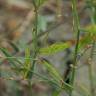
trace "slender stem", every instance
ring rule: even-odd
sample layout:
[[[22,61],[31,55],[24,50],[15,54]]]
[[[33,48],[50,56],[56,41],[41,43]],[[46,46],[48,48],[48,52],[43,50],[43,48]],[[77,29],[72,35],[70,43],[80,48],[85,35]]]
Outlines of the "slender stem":
[[[73,13],[72,11],[73,15],[73,32],[76,32],[77,34],[76,44],[75,49],[74,58],[73,67],[71,69],[71,73],[72,71],[70,78],[70,85],[73,86],[74,85],[75,73],[76,71],[75,66],[77,66],[77,57],[78,51],[79,41],[80,33],[79,26],[80,28],[79,24],[79,20],[77,11],[76,2],[77,4],[76,0],[72,0],[72,9]],[[72,90],[70,90],[69,96],[72,96]]]
[[[38,27],[38,8],[36,6],[35,11],[36,12],[35,15],[36,16],[35,23],[35,28],[34,41],[34,46],[33,59],[35,59],[37,55],[38,50],[38,46],[37,43],[38,43],[37,39]],[[35,62],[37,61],[33,60],[33,62],[31,70],[33,70],[34,72]],[[33,74],[32,72],[31,77],[32,79]]]
[[[34,74],[34,72],[36,60],[34,60],[36,57],[38,53],[38,42],[37,38],[38,32],[38,7],[35,0],[33,0],[33,4],[35,9],[34,12],[35,10],[35,21],[33,31],[32,30],[33,43],[32,50],[33,48],[32,58],[32,62],[30,66],[29,72],[27,74],[28,83],[29,87],[30,94],[28,95],[32,96],[32,87],[31,80]]]
[[[32,64],[30,70],[34,71],[35,67],[36,60],[34,60],[36,57],[38,53],[38,43],[37,45],[38,41],[37,39],[38,31],[38,6],[37,6],[35,1],[32,3],[34,4],[35,12],[35,21],[34,28],[32,33],[33,39],[33,48],[32,59],[33,57]],[[28,74],[28,78],[31,79],[33,76],[33,72],[29,72]]]

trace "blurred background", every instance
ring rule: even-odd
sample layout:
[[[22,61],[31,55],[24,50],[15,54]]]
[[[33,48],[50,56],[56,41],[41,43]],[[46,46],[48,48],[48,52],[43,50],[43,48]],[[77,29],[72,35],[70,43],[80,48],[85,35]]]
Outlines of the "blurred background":
[[[76,33],[73,32],[73,23],[72,4],[71,0],[46,0],[40,7],[38,13],[38,40],[38,44],[39,48],[47,47],[48,46],[58,42],[71,42],[72,46],[69,48],[61,52],[59,52],[53,55],[45,56],[38,56],[39,58],[43,57],[47,59],[49,61],[55,66],[62,76],[64,78],[68,75],[67,71],[69,70],[69,66],[73,63],[73,54],[75,45],[76,37]],[[32,35],[34,24],[35,17],[34,14],[34,8],[32,2],[32,0],[0,0],[0,48],[7,48],[8,52],[14,56],[20,56],[24,57],[24,53],[25,49],[29,46],[32,52],[31,46],[33,41],[31,40],[33,39]],[[26,80],[23,80],[21,74],[20,75],[18,70],[18,72],[10,68],[10,66],[9,62],[5,58],[1,58],[4,54],[0,51],[0,96],[54,96],[52,95],[51,95],[56,88],[55,87],[55,86],[44,81],[39,77],[35,75],[32,82],[31,91]],[[84,94],[90,92],[90,84],[88,72],[88,59],[90,55],[90,50],[88,50],[80,59],[78,63],[78,70],[76,70],[75,90],[73,92],[74,96],[92,96],[90,95],[86,95]],[[87,1],[89,0],[77,0],[77,8],[80,21],[80,26],[83,27],[87,26],[91,23],[90,18],[90,11],[88,8],[89,4]],[[48,71],[41,65],[36,65],[36,72],[40,74],[49,78],[48,75]],[[95,83],[96,78],[95,74],[96,66],[96,62],[94,59],[93,61],[93,68],[94,86],[95,92],[96,90],[96,81]],[[60,95],[61,96],[68,96],[67,92],[66,91],[62,91]],[[81,30],[80,37],[84,36],[84,32],[82,31]],[[19,59],[23,62],[24,62],[24,58]],[[82,52],[81,50],[80,53],[84,52],[84,48]],[[58,95],[53,95],[56,96]]]

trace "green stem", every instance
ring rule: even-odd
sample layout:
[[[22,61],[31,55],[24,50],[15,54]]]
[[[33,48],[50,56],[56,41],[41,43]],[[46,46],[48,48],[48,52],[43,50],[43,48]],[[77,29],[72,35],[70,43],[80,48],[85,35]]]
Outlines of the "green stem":
[[[35,9],[34,12],[35,10],[35,22],[33,32],[32,30],[33,43],[32,50],[33,48],[32,59],[32,63],[31,63],[29,71],[27,75],[29,86],[29,88],[30,94],[28,95],[32,96],[32,87],[31,80],[34,74],[34,72],[36,60],[34,60],[36,57],[38,53],[38,42],[37,38],[38,32],[38,7],[35,1],[33,0],[33,4]]]
[[[34,41],[34,51],[33,58],[35,59],[37,55],[38,51],[38,44],[36,43],[38,43],[37,39],[38,31],[38,8],[36,6],[35,10],[36,14],[35,15],[36,17],[35,21],[36,19],[35,24],[36,22],[35,27],[35,31],[34,38],[35,36]],[[33,60],[32,68],[31,68],[34,72],[35,62],[37,61]],[[32,78],[33,74],[33,72],[31,76]]]
[[[72,9],[73,13],[72,11],[73,15],[73,32],[76,32],[77,34],[76,44],[75,49],[74,60],[73,67],[71,69],[72,74],[71,72],[70,83],[70,85],[73,86],[74,85],[75,73],[76,71],[75,66],[77,66],[77,57],[78,51],[79,41],[80,33],[79,26],[80,28],[79,21],[77,10],[76,3],[77,3],[76,0],[72,0]],[[72,96],[72,90],[70,90],[69,96]]]
[[[34,4],[35,12],[35,21],[34,28],[32,33],[33,39],[33,50],[32,57],[33,59],[31,64],[32,64],[30,68],[31,71],[32,69],[33,72],[30,72],[29,70],[28,77],[30,80],[33,76],[33,73],[35,68],[35,66],[36,60],[34,60],[36,57],[38,53],[38,42],[37,38],[38,32],[38,7],[35,3],[37,2],[33,1],[35,2],[32,4]]]

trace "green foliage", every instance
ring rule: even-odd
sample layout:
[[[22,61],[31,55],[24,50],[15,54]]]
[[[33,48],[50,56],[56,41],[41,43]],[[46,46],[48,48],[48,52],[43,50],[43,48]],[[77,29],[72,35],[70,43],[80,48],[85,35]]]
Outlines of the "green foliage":
[[[92,43],[92,39],[89,34],[85,34],[87,35],[85,36],[84,37],[79,43],[79,50],[81,50],[81,49],[86,47],[88,45]]]
[[[48,70],[49,74],[54,78],[54,80],[60,81],[58,82],[62,81],[62,77],[61,76],[54,66],[48,61],[44,59],[43,60],[41,63],[44,65],[42,66],[46,66],[44,67]]]
[[[17,45],[12,42],[9,42],[13,49],[17,52],[19,52],[19,49]]]
[[[80,41],[79,44],[79,49],[86,47],[88,44],[92,44],[92,43],[94,39],[96,42],[96,25],[94,25],[96,24],[87,26],[83,29],[81,30],[84,31],[85,35]]]
[[[82,96],[94,96],[90,94],[85,86],[81,85],[77,86],[78,88],[76,89],[74,87],[74,81],[76,69],[75,66],[77,66],[77,56],[80,51],[81,50],[89,44],[92,44],[92,41],[96,41],[96,24],[93,24],[88,26],[84,28],[83,27],[83,32],[85,32],[85,36],[80,41],[80,33],[79,26],[80,28],[79,21],[77,11],[77,4],[76,0],[72,0],[73,18],[73,31],[77,34],[76,43],[74,58],[74,63],[72,67],[72,74],[68,77],[73,77],[69,79],[71,80],[70,84],[69,84],[65,82],[64,81],[61,75],[57,69],[53,65],[53,64],[44,58],[40,58],[41,64],[45,67],[49,74],[48,75],[49,77],[41,75],[43,74],[36,73],[35,66],[37,64],[36,59],[38,54],[46,56],[48,55],[52,55],[56,53],[60,52],[68,48],[70,48],[71,44],[69,42],[63,43],[64,42],[58,43],[56,43],[44,48],[39,48],[38,43],[38,35],[41,31],[45,31],[47,27],[47,22],[43,16],[39,15],[39,7],[47,1],[48,0],[32,0],[35,10],[35,17],[36,17],[34,21],[34,31],[32,33],[32,39],[33,39],[32,43],[32,47],[30,48],[26,48],[25,51],[25,57],[22,57],[24,61],[20,62],[18,59],[18,57],[13,57],[13,55],[8,52],[9,51],[3,48],[0,48],[0,50],[4,55],[5,56],[4,59],[5,60],[7,59],[10,63],[11,67],[10,69],[14,68],[13,69],[12,71],[16,70],[14,71],[16,72],[17,70],[21,77],[23,72],[23,79],[27,79],[28,81],[28,88],[30,87],[31,89],[31,80],[33,84],[33,78],[32,80],[33,74],[34,74],[39,77],[42,78],[42,82],[44,80],[51,84],[52,85],[57,87],[59,88],[54,91],[52,96],[59,96],[62,91],[65,90],[65,91],[70,93],[70,95],[68,96],[72,96],[72,93],[73,89],[77,91],[75,92],[79,92]],[[18,47],[13,43],[10,42],[10,44],[15,50],[17,52],[19,51]],[[91,79],[89,80],[93,82],[92,79]],[[32,48],[32,52],[31,54],[31,50]],[[96,10],[94,11],[95,13],[96,11]],[[91,70],[90,73],[92,73]],[[92,77],[92,76],[89,77],[93,78]],[[92,8],[93,9],[94,5]],[[96,16],[92,16],[95,17],[96,17]],[[77,90],[78,89],[79,89],[79,91]],[[95,19],[94,21],[96,21]]]
[[[64,82],[62,77],[55,67],[56,66],[54,66],[47,60],[43,58],[41,62],[41,65],[42,63],[44,67],[45,65],[45,67],[48,71],[53,80],[57,82],[58,86],[62,87],[60,88],[63,89],[64,89],[68,91],[69,89],[73,89],[72,86],[71,86],[68,84]]]
[[[90,36],[96,35],[96,25],[94,24],[92,24],[90,25],[86,27],[85,27],[84,31],[88,33],[89,35],[90,33]]]
[[[7,59],[10,63],[12,67],[17,67],[18,64],[22,63],[18,59],[15,58],[15,59],[13,58],[13,56],[8,52],[8,50],[5,49],[5,48],[0,48],[0,51],[2,51],[2,53],[4,53],[5,56],[5,59]],[[14,59],[14,60],[13,60]]]
[[[45,48],[41,48],[39,51],[41,55],[51,55],[61,51],[65,50],[65,49],[70,47],[70,44],[68,43],[56,43],[54,44],[53,44]]]
[[[26,70],[24,70],[24,78],[27,78],[27,75],[30,70],[31,64],[31,58],[30,60],[31,56],[30,49],[28,48],[26,48],[25,53],[25,58],[24,69],[28,69]]]

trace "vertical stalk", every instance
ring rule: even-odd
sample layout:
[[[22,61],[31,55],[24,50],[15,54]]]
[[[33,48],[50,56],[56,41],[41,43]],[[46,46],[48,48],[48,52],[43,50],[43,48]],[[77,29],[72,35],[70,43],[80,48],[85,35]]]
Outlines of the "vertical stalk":
[[[88,68],[89,74],[90,86],[91,96],[95,96],[94,89],[94,83],[93,76],[92,65],[92,61],[91,63],[89,60]],[[92,24],[96,24],[95,19],[95,12],[96,10],[93,5],[93,0],[89,0],[90,2],[91,16],[90,15],[91,22]],[[95,48],[95,40],[93,40],[91,51],[90,56],[91,61],[93,60],[93,55]]]
[[[38,7],[39,9],[38,5],[37,5],[35,0],[31,1],[33,2],[35,15],[35,20],[34,27],[32,33],[33,41],[32,50],[33,48],[32,57],[32,63],[31,63],[29,71],[27,75],[28,80],[29,90],[30,91],[29,96],[32,96],[32,87],[31,80],[34,74],[33,75],[34,72],[36,60],[35,59],[38,53],[38,42],[37,38],[38,32]]]
[[[33,44],[32,49],[33,47],[32,60],[32,64],[30,68],[30,70],[31,70],[33,71],[29,71],[28,76],[28,77],[30,80],[33,76],[33,74],[35,67],[36,60],[34,60],[36,57],[38,53],[38,43],[37,45],[38,41],[37,39],[38,31],[38,7],[36,3],[37,2],[33,0],[33,4],[35,9],[34,8],[35,14],[35,21],[33,30],[32,34],[33,40]]]
[[[77,59],[78,49],[80,36],[80,33],[79,26],[80,28],[79,21],[77,10],[76,4],[77,2],[76,1],[78,0],[72,0],[72,6],[73,20],[73,32],[76,32],[77,34],[76,38],[77,36],[76,40],[76,44],[75,49],[74,58],[73,65],[71,69],[70,83],[71,86],[75,85],[74,84],[74,82],[76,70],[75,66],[77,66]],[[69,96],[72,96],[72,90],[70,90]]]

